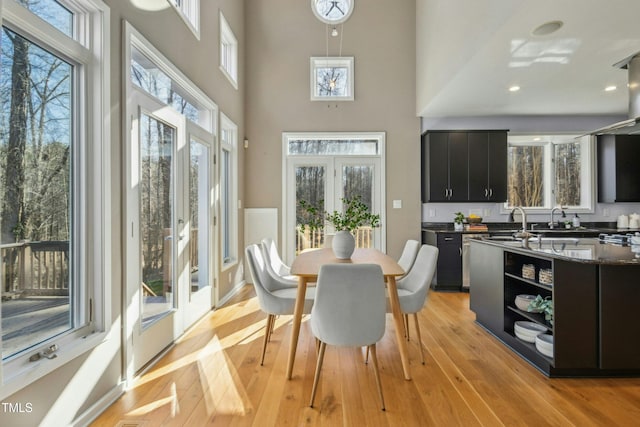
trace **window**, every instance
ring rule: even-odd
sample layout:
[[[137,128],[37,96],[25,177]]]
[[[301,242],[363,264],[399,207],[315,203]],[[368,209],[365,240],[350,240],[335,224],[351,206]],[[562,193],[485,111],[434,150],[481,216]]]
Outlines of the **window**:
[[[593,144],[590,136],[576,138],[576,136],[510,136],[508,147],[508,202],[506,207],[522,206],[532,210],[546,210],[559,206],[588,211],[593,210]]]
[[[237,170],[237,126],[225,115],[221,113],[221,119],[220,123],[221,133],[220,190],[220,206],[222,245],[222,257],[223,267],[233,264],[237,259],[237,181],[238,177]]]
[[[197,38],[198,40],[200,37],[199,29],[200,17],[200,0],[168,0]]]
[[[220,69],[229,80],[235,89],[238,89],[238,45],[237,40],[230,26],[221,11],[220,14]]]
[[[2,384],[0,398],[15,391],[97,344],[109,308],[101,296],[108,293],[107,284],[111,282],[108,261],[110,228],[103,208],[109,196],[108,190],[109,150],[108,82],[100,77],[108,75],[108,9],[100,0],[44,1],[23,3],[10,1],[2,3],[2,21],[0,67],[0,224],[1,324]],[[50,360],[42,355],[48,352],[60,356]]]
[[[311,100],[316,101],[320,100],[349,101],[354,100],[354,73],[353,69],[354,61],[353,57],[312,57],[310,61],[310,70]]]

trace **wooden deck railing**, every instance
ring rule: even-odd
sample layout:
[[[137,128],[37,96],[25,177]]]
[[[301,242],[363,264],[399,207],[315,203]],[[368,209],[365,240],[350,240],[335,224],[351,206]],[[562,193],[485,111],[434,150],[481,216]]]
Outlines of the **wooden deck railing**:
[[[298,253],[305,249],[314,248],[319,248],[324,246],[325,238],[323,230],[316,230],[312,232],[305,227],[304,231],[297,227],[296,232],[296,253]],[[368,248],[373,246],[373,228],[369,226],[365,226],[357,229],[354,234],[356,244],[356,248]]]
[[[12,298],[17,296],[36,295],[51,295],[60,296],[69,294],[69,241],[25,241],[12,244],[0,245],[0,255],[2,259],[0,270],[0,279],[2,283],[2,298]]]

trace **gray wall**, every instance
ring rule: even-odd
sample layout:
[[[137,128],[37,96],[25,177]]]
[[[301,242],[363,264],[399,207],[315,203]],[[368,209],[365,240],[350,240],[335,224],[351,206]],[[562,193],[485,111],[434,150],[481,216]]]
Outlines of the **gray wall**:
[[[178,15],[164,0],[142,1],[104,0],[111,7],[111,81],[111,142],[112,158],[111,185],[113,192],[110,202],[112,219],[113,245],[111,270],[115,282],[108,284],[112,303],[112,315],[107,328],[110,333],[105,341],[91,352],[79,357],[4,400],[13,403],[32,403],[33,412],[10,414],[0,410],[0,426],[69,425],[94,405],[101,404],[100,400],[116,390],[121,381],[122,365],[121,330],[123,271],[122,217],[123,213],[123,131],[121,126],[122,108],[122,20],[125,18],[208,95],[239,128],[239,141],[243,140],[244,118],[244,2],[231,0],[202,0],[201,41],[197,40]],[[239,41],[239,90],[234,89],[218,69],[219,9],[223,12]],[[220,276],[220,295],[226,294],[233,284],[228,282],[228,274]],[[155,11],[142,10],[134,6],[147,4],[162,7]],[[239,168],[243,170],[243,153],[240,149]],[[241,199],[243,184],[241,171],[240,194]]]
[[[326,26],[317,20],[311,10],[309,1],[291,0],[247,0],[245,25],[247,42],[246,135],[250,142],[246,155],[246,207],[262,208],[275,207],[282,210],[282,131],[386,131],[386,179],[387,251],[393,255],[399,255],[405,240],[409,238],[420,238],[420,170],[419,147],[420,123],[415,113],[415,1],[390,2],[386,0],[357,1],[352,15],[344,25],[342,55],[355,57],[355,102],[310,102],[309,57],[326,55]],[[329,56],[338,56],[339,48],[337,39],[331,37]],[[403,200],[402,209],[392,209],[393,199]]]

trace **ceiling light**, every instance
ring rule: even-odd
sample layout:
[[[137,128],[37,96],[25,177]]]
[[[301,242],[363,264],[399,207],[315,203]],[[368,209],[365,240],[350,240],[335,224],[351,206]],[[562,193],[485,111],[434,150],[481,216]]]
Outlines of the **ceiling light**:
[[[514,86],[509,87],[509,91],[512,92],[516,92],[520,90],[520,86],[516,85],[512,85]]]
[[[608,92],[614,91],[618,88],[614,85],[606,86],[604,90]]]
[[[551,34],[559,30],[563,25],[562,21],[557,20],[555,21],[550,21],[543,24],[535,28],[531,33],[532,35],[539,36],[543,36]]]

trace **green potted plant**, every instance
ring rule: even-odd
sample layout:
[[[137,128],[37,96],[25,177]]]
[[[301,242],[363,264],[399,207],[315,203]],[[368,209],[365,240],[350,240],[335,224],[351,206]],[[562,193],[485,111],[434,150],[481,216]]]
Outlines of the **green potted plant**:
[[[463,213],[461,212],[456,212],[454,218],[454,230],[457,231],[462,231],[463,229],[463,222],[465,217]]]
[[[531,301],[531,302],[527,308],[527,311],[532,311],[536,310],[544,313],[545,319],[547,321],[553,326],[553,311],[554,313],[553,301],[550,296],[544,298],[540,295],[537,295],[535,299]]]
[[[337,258],[342,259],[349,259],[355,249],[355,239],[352,233],[360,227],[367,225],[377,228],[380,224],[380,215],[370,213],[368,206],[364,204],[359,196],[351,198],[342,198],[343,208],[343,212],[334,211],[331,213],[325,213],[326,217],[326,221],[332,224],[336,233],[332,241],[332,248]]]

